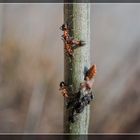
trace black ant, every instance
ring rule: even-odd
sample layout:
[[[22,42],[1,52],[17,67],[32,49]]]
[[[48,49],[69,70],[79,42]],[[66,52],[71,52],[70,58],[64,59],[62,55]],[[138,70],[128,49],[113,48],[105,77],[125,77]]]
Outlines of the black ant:
[[[81,98],[82,94],[80,90],[77,94],[76,92],[76,97],[71,101],[68,103],[67,108],[71,108],[71,113],[69,117],[69,121],[73,123],[74,123],[76,119],[76,115],[82,112],[83,112],[83,111],[86,105],[87,107],[88,103],[89,105],[90,103],[93,99],[93,94],[94,93],[90,92],[82,97]]]

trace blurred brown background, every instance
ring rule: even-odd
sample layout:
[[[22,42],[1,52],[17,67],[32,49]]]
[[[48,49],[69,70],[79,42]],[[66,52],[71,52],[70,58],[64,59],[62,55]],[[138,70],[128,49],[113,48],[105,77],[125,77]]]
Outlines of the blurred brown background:
[[[63,4],[0,4],[0,133],[16,133],[20,132],[39,133],[63,133],[63,98],[59,92],[59,82],[63,80],[63,43],[60,37],[62,33],[59,29],[63,22]],[[95,100],[91,106],[91,120],[89,132],[92,133],[128,133],[140,133],[140,51],[140,4],[91,4],[91,57],[92,63],[96,63],[98,69],[97,73],[95,91]]]

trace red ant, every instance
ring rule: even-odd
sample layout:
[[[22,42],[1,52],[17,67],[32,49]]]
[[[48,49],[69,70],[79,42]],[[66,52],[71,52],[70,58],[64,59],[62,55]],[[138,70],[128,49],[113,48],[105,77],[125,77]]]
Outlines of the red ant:
[[[68,90],[66,84],[62,81],[60,84],[60,89],[59,89],[64,97],[68,97]]]
[[[64,48],[70,57],[73,57],[73,53],[75,48],[82,46],[86,45],[85,44],[85,42],[83,41],[77,40],[70,36],[69,34],[70,30],[68,24],[63,24],[60,28],[63,32],[64,30],[64,35],[63,33],[62,38],[65,44]]]

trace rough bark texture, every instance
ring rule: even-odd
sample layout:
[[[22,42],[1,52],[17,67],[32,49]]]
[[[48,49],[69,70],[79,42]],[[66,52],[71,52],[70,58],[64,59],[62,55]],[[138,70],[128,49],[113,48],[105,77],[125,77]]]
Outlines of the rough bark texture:
[[[86,4],[64,4],[64,21],[69,23],[72,30],[71,29],[70,35],[77,39],[82,40],[86,42],[86,45],[82,47],[78,48],[74,50],[74,58],[72,59],[70,59],[65,53],[64,58],[64,62],[65,66],[64,67],[65,71],[64,76],[66,84],[68,84],[69,87],[71,87],[69,92],[72,94],[78,92],[80,84],[80,83],[84,81],[84,75],[85,69],[90,67],[90,4],[84,3]],[[82,113],[78,114],[76,122],[72,123],[68,121],[68,118],[71,110],[66,109],[66,104],[68,99],[65,99],[64,108],[64,132],[67,133],[82,134],[86,134],[88,133],[89,119],[90,111],[90,107],[89,105],[85,107],[84,111]],[[76,139],[78,138],[76,137],[75,137]]]

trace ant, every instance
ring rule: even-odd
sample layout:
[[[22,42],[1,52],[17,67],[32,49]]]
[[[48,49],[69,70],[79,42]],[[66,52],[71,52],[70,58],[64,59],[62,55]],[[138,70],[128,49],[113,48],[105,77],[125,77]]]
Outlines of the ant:
[[[62,36],[62,41],[63,39],[65,46],[64,44],[64,48],[70,57],[73,57],[73,51],[72,47],[70,43],[71,42],[71,38],[69,34],[69,30],[70,32],[68,24],[64,23],[66,24],[63,24],[60,28],[63,32],[64,30],[64,34]]]
[[[93,94],[94,93],[90,92],[83,96],[82,95],[81,91],[77,92],[79,93],[75,93],[77,94],[76,98],[72,101],[69,102],[67,106],[67,108],[71,108],[71,110],[72,108],[71,113],[69,117],[69,121],[73,123],[74,123],[76,119],[76,115],[82,112],[83,112],[83,111],[86,105],[87,106],[92,101],[94,97],[93,98]]]
[[[62,41],[63,39],[65,46],[64,44],[64,48],[70,57],[73,57],[74,49],[78,47],[84,46],[85,44],[85,42],[80,40],[77,40],[70,36],[69,31],[70,33],[70,29],[68,24],[66,23],[64,24],[59,28],[65,33],[62,35]]]
[[[64,24],[60,27],[60,31],[61,29],[64,33],[62,36],[63,39],[66,40],[70,37],[69,32],[70,31],[69,26],[66,22],[65,24]]]
[[[66,84],[62,81],[60,84],[60,89],[59,89],[61,92],[63,96],[68,98],[69,97],[68,94],[68,90]]]

